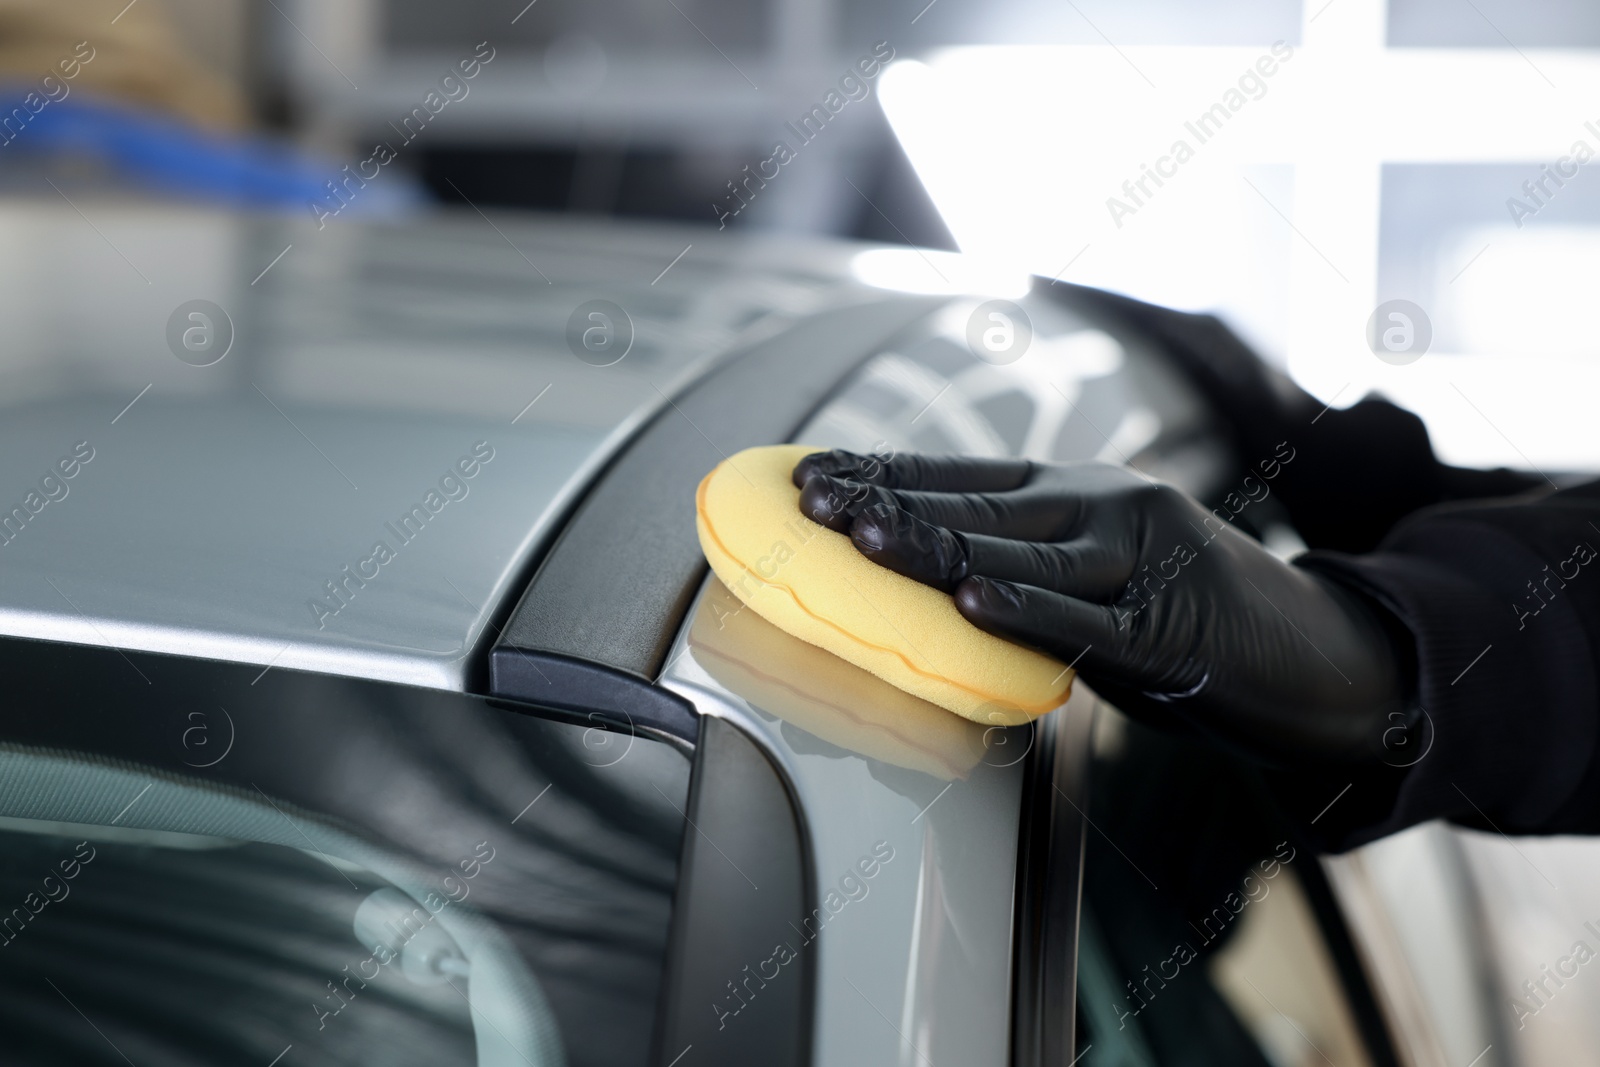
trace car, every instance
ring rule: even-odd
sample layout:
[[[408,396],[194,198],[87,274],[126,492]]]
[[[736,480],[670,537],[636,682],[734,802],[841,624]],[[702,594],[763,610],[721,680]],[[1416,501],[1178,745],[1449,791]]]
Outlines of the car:
[[[1211,501],[1246,470],[1204,389],[1169,352],[1050,280],[967,291],[941,253],[697,228],[448,211],[391,221],[328,221],[89,197],[5,208],[13,239],[0,424],[0,871],[0,1060],[6,1063],[635,1065],[1436,1063],[1441,1000],[1416,997],[1418,962],[1392,929],[1381,854],[1319,862],[1261,808],[1257,771],[1131,723],[1079,681],[1067,706],[1025,727],[958,719],[771,627],[708,574],[693,531],[695,484],[742,447],[792,441],[886,455],[909,449],[1129,463]],[[1287,553],[1294,533],[1268,499],[1249,528]],[[1444,923],[1438,937],[1486,983],[1493,967]],[[1435,865],[1446,888],[1472,884],[1458,869]],[[1485,1004],[1467,981],[1451,1004]]]

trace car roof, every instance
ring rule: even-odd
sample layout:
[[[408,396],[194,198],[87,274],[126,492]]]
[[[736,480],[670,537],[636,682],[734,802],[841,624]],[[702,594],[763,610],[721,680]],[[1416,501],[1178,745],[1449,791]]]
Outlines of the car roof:
[[[850,292],[847,246],[805,241],[751,240],[698,229],[447,213],[390,223],[332,224],[159,205],[82,199],[4,208],[13,285],[0,288],[8,326],[0,374],[0,634],[178,654],[461,689],[510,602],[578,497],[623,441],[746,338],[769,334]],[[636,334],[626,358],[608,367],[583,362],[568,345],[568,321],[581,303],[601,298],[624,308]],[[184,349],[184,330],[201,349],[232,327],[232,345],[217,363]]]

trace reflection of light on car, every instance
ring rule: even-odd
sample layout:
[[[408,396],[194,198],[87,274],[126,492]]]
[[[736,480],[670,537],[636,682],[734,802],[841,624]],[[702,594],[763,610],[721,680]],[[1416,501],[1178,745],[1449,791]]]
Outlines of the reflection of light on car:
[[[1100,330],[1048,323],[1018,360],[998,366],[973,357],[965,330],[978,298],[953,302],[931,318],[931,336],[921,343],[947,353],[939,360],[914,344],[904,352],[886,351],[864,365],[854,383],[827,409],[823,438],[870,451],[874,442],[885,441],[894,449],[955,450],[986,456],[1017,454],[1037,459],[1124,462],[1154,441],[1163,428],[1159,416],[1141,404],[1126,409],[1111,400],[1117,388],[1096,397],[1098,424],[1085,431],[1090,447],[1062,445],[1070,423],[1087,423],[1079,405],[1089,382],[1109,382],[1124,366],[1126,355],[1119,341]]]
[[[1031,283],[1025,272],[956,253],[908,248],[869,249],[858,254],[851,260],[851,270],[860,281],[881,288],[919,294],[946,295],[974,294],[1016,298],[1027,294]]]

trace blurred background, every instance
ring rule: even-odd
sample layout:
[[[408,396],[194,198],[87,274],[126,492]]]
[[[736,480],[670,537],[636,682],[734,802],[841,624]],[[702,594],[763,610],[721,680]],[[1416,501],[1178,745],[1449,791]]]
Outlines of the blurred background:
[[[1012,288],[1021,272],[1114,289],[1166,305],[1220,311],[1257,349],[1325,402],[1342,407],[1377,389],[1424,415],[1445,460],[1572,471],[1600,463],[1600,438],[1585,432],[1585,399],[1597,390],[1585,268],[1600,240],[1600,180],[1583,164],[1600,146],[1600,8],[1570,0],[1246,0],[1239,2],[824,0],[532,0],[0,0],[0,69],[15,101],[0,124],[0,192],[132,183],[155,195],[239,202],[308,217],[399,214],[441,204],[678,221],[720,230],[828,235],[962,252],[960,261],[912,255],[865,262],[866,281],[904,288]],[[94,53],[65,78],[75,48]]]

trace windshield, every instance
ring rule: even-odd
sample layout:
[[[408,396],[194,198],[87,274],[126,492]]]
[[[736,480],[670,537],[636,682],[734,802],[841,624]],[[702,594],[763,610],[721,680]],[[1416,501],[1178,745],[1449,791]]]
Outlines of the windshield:
[[[0,735],[0,1040],[6,1064],[382,1063],[387,1065],[644,1064],[650,1056],[682,831],[690,764],[671,746],[592,723],[552,721],[472,697],[309,675],[226,667],[108,650],[28,647],[31,672]]]

